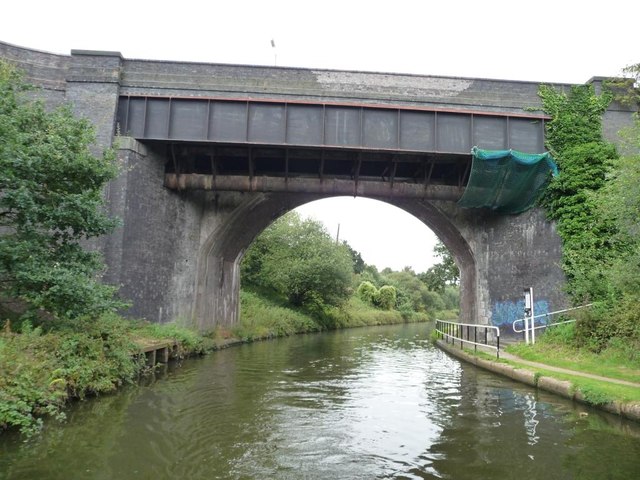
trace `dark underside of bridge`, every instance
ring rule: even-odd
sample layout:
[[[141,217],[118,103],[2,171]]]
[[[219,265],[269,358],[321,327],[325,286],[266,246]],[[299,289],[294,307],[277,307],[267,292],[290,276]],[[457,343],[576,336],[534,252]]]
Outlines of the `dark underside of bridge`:
[[[320,148],[300,148],[273,146],[202,145],[162,142],[145,142],[167,158],[165,166],[165,182],[167,187],[174,189],[207,189],[253,191],[296,191],[302,189],[327,193],[384,195],[391,194],[402,196],[445,196],[451,199],[458,198],[468,179],[471,163],[471,154],[445,154],[406,153]]]
[[[332,195],[392,196],[452,200],[459,199],[469,178],[472,162],[471,148],[475,146],[491,149],[511,149],[534,153],[543,151],[544,117],[537,116],[465,111],[431,110],[416,107],[342,104],[318,104],[269,100],[197,98],[136,97],[122,96],[118,106],[117,130],[146,144],[166,159],[165,185],[173,189],[192,189],[279,192],[304,192]]]

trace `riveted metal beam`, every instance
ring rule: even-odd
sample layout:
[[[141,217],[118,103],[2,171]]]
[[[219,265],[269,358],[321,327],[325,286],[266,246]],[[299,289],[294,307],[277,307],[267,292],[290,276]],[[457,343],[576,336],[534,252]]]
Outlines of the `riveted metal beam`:
[[[544,115],[427,108],[401,105],[371,105],[340,103],[311,103],[294,101],[189,97],[121,96],[119,104],[117,120],[119,133],[141,140],[297,146],[358,149],[372,151],[417,152],[467,154],[473,146],[490,149],[512,149],[530,153],[544,152]]]

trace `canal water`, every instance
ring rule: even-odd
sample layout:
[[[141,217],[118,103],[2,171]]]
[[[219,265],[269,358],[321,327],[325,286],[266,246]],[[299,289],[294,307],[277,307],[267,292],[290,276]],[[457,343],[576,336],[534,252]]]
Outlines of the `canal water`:
[[[454,360],[429,343],[429,324],[415,324],[349,330],[281,339],[226,349],[201,359],[188,360],[154,379],[112,395],[77,403],[70,409],[66,423],[48,422],[42,435],[25,443],[18,435],[0,434],[0,479],[432,479],[632,479],[640,478],[640,425],[583,407]]]

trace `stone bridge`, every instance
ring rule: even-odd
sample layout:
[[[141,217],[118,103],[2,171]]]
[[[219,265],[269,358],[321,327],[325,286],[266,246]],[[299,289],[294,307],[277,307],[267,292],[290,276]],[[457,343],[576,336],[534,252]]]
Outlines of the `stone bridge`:
[[[534,112],[539,106],[538,83],[380,73],[124,59],[118,52],[73,51],[67,57],[0,43],[0,56],[25,71],[28,81],[43,88],[37,93],[51,106],[66,102],[95,125],[99,147],[116,146],[123,170],[106,192],[110,211],[123,220],[123,226],[94,246],[103,250],[107,264],[106,281],[120,286],[121,296],[133,302],[129,314],[156,322],[178,321],[205,330],[236,323],[239,309],[239,262],[253,239],[278,216],[306,202],[339,194],[377,198],[406,210],[430,227],[452,252],[461,270],[461,320],[501,326],[520,316],[522,288],[534,286],[538,313],[564,307],[560,239],[541,211],[535,209],[516,216],[498,215],[489,210],[459,208],[457,204],[469,177],[472,147],[517,150],[530,153],[543,153],[545,116]],[[605,133],[612,139],[629,118],[629,112],[614,105],[605,115]]]

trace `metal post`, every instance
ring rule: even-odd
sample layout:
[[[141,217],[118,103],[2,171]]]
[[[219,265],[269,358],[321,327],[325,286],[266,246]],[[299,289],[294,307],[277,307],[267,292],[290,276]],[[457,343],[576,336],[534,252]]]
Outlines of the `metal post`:
[[[532,344],[535,344],[535,321],[534,304],[533,289],[531,286],[530,290],[531,298],[531,340]]]
[[[524,310],[525,318],[524,316],[525,332],[525,340],[526,344],[529,344],[529,316],[532,310],[532,290],[530,287],[524,289]]]
[[[477,351],[477,328],[474,328],[474,351],[478,352]]]

